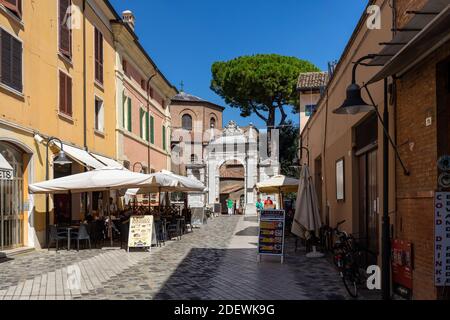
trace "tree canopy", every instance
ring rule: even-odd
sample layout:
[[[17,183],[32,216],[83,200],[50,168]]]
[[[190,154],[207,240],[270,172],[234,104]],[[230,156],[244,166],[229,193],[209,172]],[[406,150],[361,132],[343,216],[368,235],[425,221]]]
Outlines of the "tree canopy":
[[[293,57],[284,56],[273,54],[260,54],[251,56],[242,56],[226,62],[215,62],[212,66],[212,74],[211,89],[225,100],[230,106],[241,109],[241,116],[247,117],[254,113],[265,122],[268,128],[275,128],[275,123],[276,111],[279,110],[281,114],[281,118],[279,125],[285,124],[287,117],[286,106],[293,106],[293,112],[298,112],[298,106],[297,81],[300,73],[319,71],[319,69],[310,62]]]

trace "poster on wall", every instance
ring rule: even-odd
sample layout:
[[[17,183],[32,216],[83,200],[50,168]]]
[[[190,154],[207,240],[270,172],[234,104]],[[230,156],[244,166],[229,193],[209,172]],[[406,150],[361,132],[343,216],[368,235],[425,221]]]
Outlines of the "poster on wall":
[[[435,239],[434,243],[435,249],[435,286],[450,286],[450,259],[447,257],[450,257],[450,192],[436,192],[435,197]]]
[[[153,220],[153,216],[150,215],[146,216],[132,216],[130,219],[130,223],[128,243],[128,248],[151,248],[152,242]]]

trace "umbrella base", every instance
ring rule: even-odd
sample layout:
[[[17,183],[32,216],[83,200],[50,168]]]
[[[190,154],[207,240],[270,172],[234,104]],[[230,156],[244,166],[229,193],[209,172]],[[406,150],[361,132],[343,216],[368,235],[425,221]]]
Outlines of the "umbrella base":
[[[306,253],[306,257],[311,258],[323,258],[325,255],[324,254],[317,251],[316,252],[316,248],[314,245],[313,250],[313,251],[307,254]]]

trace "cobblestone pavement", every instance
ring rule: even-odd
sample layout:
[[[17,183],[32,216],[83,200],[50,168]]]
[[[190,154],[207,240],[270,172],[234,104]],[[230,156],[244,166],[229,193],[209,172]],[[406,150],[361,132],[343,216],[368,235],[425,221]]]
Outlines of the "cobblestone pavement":
[[[230,299],[245,300],[349,299],[334,267],[325,259],[307,259],[304,251],[294,252],[293,240],[288,237],[285,262],[281,264],[278,258],[263,257],[262,263],[257,263],[256,249],[257,241],[257,224],[256,219],[233,216],[213,219],[200,229],[195,229],[193,233],[183,236],[181,241],[171,241],[161,248],[152,249],[152,253],[144,252],[136,252],[128,254],[122,250],[107,251],[97,250],[51,252],[43,251],[28,254],[0,264],[0,299],[184,299]],[[66,278],[72,265],[79,267],[81,284],[80,288],[71,289]]]

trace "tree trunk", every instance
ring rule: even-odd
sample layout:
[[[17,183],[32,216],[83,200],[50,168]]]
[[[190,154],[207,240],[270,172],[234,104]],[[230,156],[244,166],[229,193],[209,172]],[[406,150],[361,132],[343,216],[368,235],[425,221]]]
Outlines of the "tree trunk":
[[[268,156],[271,157],[272,143],[272,130],[275,129],[275,113],[276,109],[272,107],[273,108],[269,108],[269,114],[267,122],[266,121],[267,127],[267,148]]]

